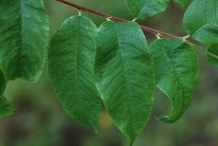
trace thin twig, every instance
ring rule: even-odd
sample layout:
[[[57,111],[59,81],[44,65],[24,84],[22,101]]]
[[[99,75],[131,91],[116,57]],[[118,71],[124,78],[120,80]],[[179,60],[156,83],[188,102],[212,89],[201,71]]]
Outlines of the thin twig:
[[[73,7],[78,9],[79,10],[86,11],[99,16],[103,17],[103,18],[117,21],[122,22],[128,22],[128,20],[123,19],[116,17],[100,12],[84,7],[73,3],[69,2],[65,0],[57,0],[57,1]],[[156,35],[162,36],[165,37],[176,40],[181,40],[184,38],[180,37],[170,34],[157,30],[144,26],[140,25],[140,26],[142,30],[150,32]]]
[[[201,51],[207,54],[208,55],[209,55],[217,59],[218,59],[218,56],[217,55],[210,52],[194,44],[190,42],[186,42],[188,41],[185,42],[194,48],[196,48],[196,49]]]
[[[192,43],[187,41],[186,38],[187,37],[180,37],[167,33],[157,30],[144,26],[140,25],[141,29],[148,32],[155,34],[156,36],[160,36],[169,38],[175,40],[183,40],[185,41],[190,45],[198,50],[199,50],[217,59],[218,59],[218,56]],[[103,18],[117,21],[122,22],[128,22],[128,20],[123,19],[116,17],[100,12],[84,7],[67,1],[65,0],[57,0],[57,1],[73,7],[81,11],[86,11],[99,16],[103,17]],[[187,39],[189,36],[188,34]]]

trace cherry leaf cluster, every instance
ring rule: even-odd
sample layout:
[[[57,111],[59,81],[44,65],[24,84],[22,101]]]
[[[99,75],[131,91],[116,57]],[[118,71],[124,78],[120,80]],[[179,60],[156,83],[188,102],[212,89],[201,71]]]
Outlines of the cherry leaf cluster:
[[[155,86],[168,96],[172,104],[172,110],[171,114],[157,118],[161,121],[168,123],[172,123],[178,120],[185,112],[190,105],[193,90],[199,76],[199,70],[197,58],[193,45],[187,41],[185,37],[175,41],[167,38],[162,38],[163,35],[154,32],[158,37],[148,46],[146,38],[139,24],[131,21],[125,22],[115,22],[110,20],[110,17],[98,27],[88,18],[84,16],[72,16],[66,19],[62,25],[53,36],[49,43],[49,28],[48,17],[45,12],[42,0],[35,0],[31,1],[25,0],[0,0],[0,65],[0,118],[13,114],[16,112],[4,96],[4,91],[8,81],[19,78],[25,81],[32,82],[37,82],[42,72],[47,58],[48,62],[48,72],[49,78],[60,102],[66,112],[70,117],[97,132],[103,104],[119,130],[129,138],[131,146],[142,131],[150,118],[154,100],[154,90]],[[186,31],[190,37],[204,44],[210,45],[207,54],[208,62],[217,69],[218,67],[218,61],[216,57],[218,54],[218,0],[173,0],[181,5],[183,9],[186,9],[183,22]],[[128,9],[130,13],[134,18],[144,20],[156,14],[164,11],[169,4],[169,0],[125,0]]]

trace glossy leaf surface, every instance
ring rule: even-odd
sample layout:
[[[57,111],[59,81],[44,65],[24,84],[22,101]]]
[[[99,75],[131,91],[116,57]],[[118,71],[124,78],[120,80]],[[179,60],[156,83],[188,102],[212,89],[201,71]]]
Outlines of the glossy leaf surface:
[[[95,86],[94,75],[94,65],[96,50],[96,45],[95,38],[97,34],[97,28],[92,21],[85,17],[77,16],[73,16],[66,20],[61,27],[52,38],[48,51],[48,71],[50,80],[63,107],[67,114],[75,120],[81,123],[97,132],[97,128],[100,117],[101,109],[101,100],[99,96]]]
[[[155,41],[150,45],[149,49],[154,62],[155,68],[155,73],[156,83],[157,87],[165,93],[170,99],[172,103],[172,112],[170,116],[165,116],[160,118],[160,120],[169,123],[175,122],[177,120],[181,117],[188,107],[191,101],[192,91],[193,93],[194,86],[198,80],[199,73],[198,64],[195,52],[190,46],[182,41],[173,41],[166,39],[160,39]]]
[[[142,20],[150,17],[156,14],[156,13],[163,12],[166,8],[168,6],[169,0],[136,0],[138,1],[134,0],[125,0],[126,3],[129,11],[134,17]]]
[[[46,49],[48,42],[48,29],[49,25],[48,22],[48,18],[45,12],[42,0],[33,1],[29,0],[1,0],[0,3],[0,38],[0,67],[7,81],[17,79],[15,78],[20,78],[27,81],[36,82],[39,78],[43,70],[46,58]]]
[[[209,55],[207,55],[207,59],[209,64],[217,69],[218,69],[218,59],[215,58]],[[218,44],[213,44],[213,46],[212,44],[208,50],[210,52],[218,56]]]
[[[187,32],[189,34],[196,40],[203,43],[208,44],[213,44],[218,42],[218,1],[216,0],[194,0],[192,4],[190,5],[185,13],[184,18],[184,25]]]
[[[100,93],[100,95],[109,114],[112,118],[115,124],[130,140],[130,146],[134,142],[136,138],[141,132],[149,119],[153,103],[154,85],[155,87],[154,78],[154,67],[148,51],[146,40],[143,33],[139,27],[137,23],[131,22],[124,23],[112,22],[108,21],[101,25],[98,31],[97,40],[98,46],[97,52],[95,69],[95,73],[97,88]]]

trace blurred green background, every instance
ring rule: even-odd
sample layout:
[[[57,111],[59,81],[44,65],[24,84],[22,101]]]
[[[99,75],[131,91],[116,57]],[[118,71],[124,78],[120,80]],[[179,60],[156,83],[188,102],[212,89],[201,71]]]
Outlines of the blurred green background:
[[[0,146],[128,146],[128,140],[114,125],[107,112],[103,111],[101,116],[101,120],[99,126],[100,135],[95,135],[92,131],[71,119],[63,110],[48,79],[46,67],[40,79],[36,84],[28,83],[18,80],[9,83],[5,92],[7,98],[17,110],[17,114],[0,119]],[[200,78],[198,83],[195,88],[193,95],[192,102],[186,113],[180,120],[173,124],[166,124],[156,120],[153,116],[169,115],[171,108],[170,100],[157,89],[155,92],[155,101],[151,117],[147,125],[135,142],[134,146],[218,146],[218,87],[218,72],[207,63],[205,54],[197,51],[200,69]],[[144,21],[138,21],[139,23],[153,28],[180,36],[186,36],[183,26],[182,19],[184,12],[179,5],[171,1],[166,11]],[[124,0],[74,0],[70,0],[72,2],[125,19],[132,20],[133,18],[129,13],[125,5]],[[76,9],[52,0],[44,0],[46,9],[50,22],[50,38],[60,26],[64,20],[70,16],[79,14]],[[81,13],[89,17],[99,26],[105,19],[93,15],[86,12]],[[152,34],[144,32],[149,43],[156,37]],[[206,48],[208,46],[202,46]]]

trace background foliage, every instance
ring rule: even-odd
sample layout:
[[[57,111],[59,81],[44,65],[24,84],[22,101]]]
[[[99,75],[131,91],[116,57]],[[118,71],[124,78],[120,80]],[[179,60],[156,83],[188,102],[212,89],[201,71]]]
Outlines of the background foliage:
[[[128,144],[128,140],[123,135],[113,124],[106,112],[102,111],[101,121],[99,125],[100,136],[96,136],[92,131],[73,121],[65,112],[62,108],[47,77],[47,70],[45,69],[38,83],[34,84],[25,82],[18,80],[9,83],[5,92],[7,98],[17,111],[18,114],[0,119],[0,145],[11,146],[27,145],[46,146],[50,145],[55,146],[63,145],[90,146],[123,146]],[[200,66],[200,78],[195,88],[191,104],[183,117],[178,121],[171,125],[155,120],[152,116],[170,115],[171,107],[169,100],[156,88],[154,107],[150,120],[142,133],[137,139],[134,145],[139,146],[146,144],[148,145],[175,146],[182,146],[186,145],[195,146],[213,146],[218,145],[218,119],[217,115],[218,109],[217,89],[218,81],[217,70],[209,66],[206,60],[205,54],[197,52]],[[182,24],[182,19],[184,12],[179,5],[171,1],[166,11],[140,23],[150,27],[171,33],[180,36],[186,35]],[[129,14],[124,1],[106,0],[91,1],[83,0],[73,0],[73,2],[119,17],[131,20],[132,18]],[[46,10],[49,16],[51,29],[50,36],[58,29],[64,20],[70,16],[78,14],[77,10],[59,3],[52,0],[45,0]],[[90,14],[83,12],[83,15],[86,15],[98,25],[105,20]],[[146,33],[147,40],[150,42],[155,38],[153,34]]]

